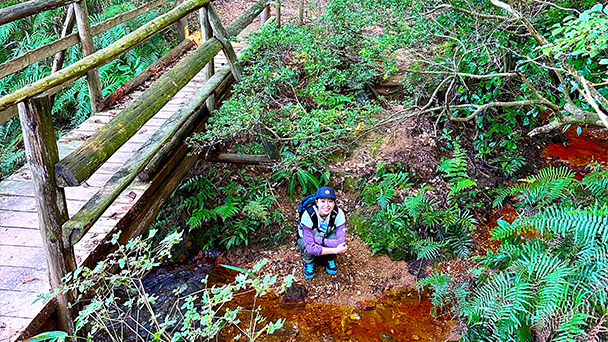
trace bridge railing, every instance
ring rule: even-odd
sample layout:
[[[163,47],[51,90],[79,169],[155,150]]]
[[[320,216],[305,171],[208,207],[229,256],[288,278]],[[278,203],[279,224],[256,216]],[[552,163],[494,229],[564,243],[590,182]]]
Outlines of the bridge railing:
[[[263,21],[269,17],[268,7],[271,0],[261,0],[224,29],[210,0],[185,0],[170,11],[158,17],[100,51],[90,53],[80,60],[46,77],[10,94],[0,98],[0,112],[16,105],[22,128],[26,155],[32,176],[44,248],[48,263],[50,283],[53,288],[60,287],[63,277],[76,269],[76,265],[73,247],[129,183],[148,165],[150,173],[159,162],[158,155],[167,155],[167,148],[176,147],[184,135],[200,125],[209,112],[207,104],[210,97],[227,93],[227,89],[234,80],[239,81],[241,76],[241,68],[229,38],[237,35],[244,29],[262,12]],[[90,78],[90,73],[189,14],[200,9],[201,27],[206,28],[204,36],[208,38],[202,45],[182,59],[101,129],[87,139],[81,147],[60,160],[51,117],[50,93],[86,74]],[[84,182],[206,65],[206,81],[202,88],[151,137],[71,219],[68,215],[64,187],[79,185]],[[72,332],[73,307],[68,305],[72,300],[70,292],[57,296],[59,328]],[[220,50],[224,51],[229,65],[214,75],[209,64]],[[36,0],[55,6],[72,4],[78,19],[78,2],[51,0]],[[19,18],[17,14],[11,14],[8,18]]]

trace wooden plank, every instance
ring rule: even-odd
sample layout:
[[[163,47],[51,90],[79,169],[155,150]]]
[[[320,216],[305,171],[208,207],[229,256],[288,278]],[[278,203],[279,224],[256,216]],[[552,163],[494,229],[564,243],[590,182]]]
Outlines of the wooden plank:
[[[152,20],[128,35],[118,40],[106,48],[86,57],[75,63],[53,74],[35,82],[26,87],[0,98],[0,111],[4,110],[15,104],[20,102],[27,98],[41,93],[57,86],[75,77],[83,76],[87,71],[105,64],[114,58],[129,50],[129,49],[151,37],[182,17],[193,11],[198,9],[211,0],[186,0],[183,4],[177,7],[165,14]]]
[[[63,284],[63,279],[69,272],[73,272],[76,268],[76,262],[72,245],[64,242],[62,238],[62,224],[68,220],[68,213],[64,190],[57,187],[54,166],[59,159],[55,135],[51,117],[51,109],[49,97],[44,96],[30,99],[19,104],[19,116],[23,134],[26,156],[31,173],[35,198],[37,203],[40,233],[43,237],[43,248],[47,263],[51,288],[61,288]],[[74,323],[75,313],[70,304],[74,302],[74,298],[71,292],[57,294],[56,300],[58,305],[58,328],[70,334],[74,334]],[[3,254],[10,254],[12,247],[3,247]],[[19,259],[24,260],[28,254],[24,253]]]
[[[220,49],[221,45],[217,39],[210,39],[196,50],[184,58],[160,78],[138,98],[88,140],[85,144],[62,160],[56,166],[57,173],[61,178],[57,179],[61,186],[75,186],[87,179],[94,172],[151,117],[164,106],[163,111],[170,113],[179,108],[179,105],[165,105],[187,82],[193,78]],[[258,14],[266,3],[266,0],[261,0],[254,6],[229,26],[228,32],[232,35],[237,34],[250,23]]]
[[[18,291],[32,293],[37,295],[38,294],[45,290],[50,290],[48,283],[48,276],[46,271],[46,267],[34,268],[36,267],[18,267],[0,266],[0,291]]]
[[[17,267],[42,268],[46,268],[45,265],[47,264],[43,247],[30,247],[2,246],[2,254],[0,254],[0,265],[4,266]]]
[[[75,0],[31,0],[1,9],[0,10],[0,25],[1,25],[39,13],[72,3]]]
[[[32,304],[32,296],[24,296],[23,292],[13,291],[3,291],[3,295],[0,298],[0,316],[4,316],[20,318],[26,318],[33,319],[42,308],[45,305],[40,301]]]
[[[31,229],[19,228],[0,228],[0,245],[3,250],[5,246],[22,247],[31,247],[42,248],[42,237],[36,232]]]
[[[38,221],[38,216],[37,212],[18,212],[14,211],[0,210],[0,227],[15,227],[33,229],[37,230],[39,226]]]

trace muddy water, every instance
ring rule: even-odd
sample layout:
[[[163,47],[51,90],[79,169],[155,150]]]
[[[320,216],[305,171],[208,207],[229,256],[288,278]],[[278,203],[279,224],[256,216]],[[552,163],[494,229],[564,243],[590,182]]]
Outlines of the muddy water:
[[[284,327],[273,335],[266,335],[256,341],[354,341],[443,341],[450,340],[450,334],[455,322],[447,317],[433,318],[431,314],[432,305],[428,297],[413,290],[392,290],[376,301],[365,302],[356,307],[304,302],[298,305],[283,305],[283,296],[269,294],[256,300],[256,304],[260,306],[260,314],[273,321],[283,318],[287,319]],[[195,291],[203,278],[208,274],[210,283],[220,284],[231,280],[234,274],[221,267],[213,267],[213,259],[205,259],[189,265],[173,267],[165,267],[155,271],[145,278],[144,283],[149,292],[159,297],[157,303],[173,303],[175,296],[172,291],[186,283]],[[230,307],[242,306],[245,310],[239,317],[243,322],[242,327],[248,327],[251,316],[249,309],[253,308],[254,296],[252,292],[238,295]],[[234,327],[227,327],[221,333],[219,341],[233,341],[240,331]],[[160,307],[157,311],[163,311]]]
[[[593,161],[604,162],[608,162],[608,138],[603,130],[582,128],[580,136],[577,132],[577,127],[573,126],[568,129],[564,134],[567,140],[565,143],[554,143],[549,145],[542,153],[543,156],[552,159],[558,159],[567,162],[573,167],[584,167]]]

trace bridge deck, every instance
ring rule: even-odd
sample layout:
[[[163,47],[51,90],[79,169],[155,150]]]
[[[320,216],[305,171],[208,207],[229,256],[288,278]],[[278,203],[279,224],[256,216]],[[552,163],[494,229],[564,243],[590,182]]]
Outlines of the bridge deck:
[[[26,165],[0,183],[0,341],[15,341],[34,319],[45,309],[41,301],[34,302],[38,294],[50,292],[46,260],[42,244],[42,238],[38,228],[38,216],[29,169]],[[202,71],[183,88],[94,174],[82,186],[65,189],[68,211],[70,216],[74,215],[145,141],[203,85],[203,75]],[[75,252],[78,264],[82,264],[91,253],[115,226],[119,219],[124,216],[145,192],[150,184],[135,180],[105,212],[101,218],[75,247]],[[109,121],[120,110],[112,110],[107,112],[99,113],[87,120],[58,141],[59,153],[62,158],[83,144],[84,140]],[[227,63],[221,51],[215,58],[216,70]],[[134,93],[131,98],[135,98],[140,94]]]

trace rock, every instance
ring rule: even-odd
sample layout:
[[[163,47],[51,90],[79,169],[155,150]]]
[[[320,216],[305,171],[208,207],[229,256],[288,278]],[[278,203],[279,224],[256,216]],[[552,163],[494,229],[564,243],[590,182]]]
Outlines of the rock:
[[[377,308],[376,307],[375,303],[363,300],[362,300],[358,302],[359,307],[365,311],[373,310]]]
[[[381,342],[396,342],[397,340],[392,336],[386,333],[379,333],[378,336]],[[415,334],[414,336],[416,336]]]
[[[308,292],[305,286],[300,284],[294,284],[287,289],[282,302],[283,305],[292,306],[296,306],[301,305],[305,303],[305,299],[308,293]]]

